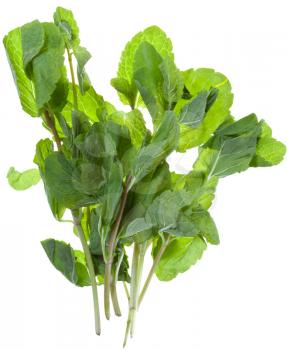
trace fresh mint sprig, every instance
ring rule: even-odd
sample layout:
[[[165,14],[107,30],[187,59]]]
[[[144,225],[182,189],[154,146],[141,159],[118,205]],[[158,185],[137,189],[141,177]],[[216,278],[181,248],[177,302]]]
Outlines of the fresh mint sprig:
[[[219,244],[219,235],[214,221],[209,212],[219,179],[251,168],[277,165],[283,160],[286,149],[282,143],[273,138],[271,129],[266,122],[257,118],[254,113],[236,121],[230,111],[233,100],[230,82],[224,75],[211,69],[203,68],[182,71],[176,66],[171,41],[159,27],[152,26],[135,35],[127,44],[122,53],[117,74],[111,81],[122,103],[130,106],[130,112],[119,111],[94,90],[85,68],[92,55],[81,45],[78,26],[71,11],[58,7],[54,15],[54,22],[40,22],[36,20],[11,31],[4,37],[4,44],[23,110],[31,116],[41,118],[43,125],[50,133],[50,137],[39,141],[36,146],[34,161],[38,168],[19,172],[11,166],[7,175],[10,185],[17,190],[25,190],[42,180],[51,211],[57,221],[71,221],[82,246],[82,251],[76,250],[65,242],[49,239],[41,243],[53,266],[77,287],[91,286],[93,294],[96,333],[101,334],[98,287],[103,285],[105,315],[109,320],[112,306],[116,315],[122,316],[117,292],[118,282],[123,282],[129,305],[124,343],[134,334],[136,314],[155,273],[160,281],[168,281],[186,271],[200,259],[208,244]],[[174,151],[183,152],[198,146],[198,156],[189,174],[178,174],[170,171],[167,158]],[[144,260],[150,247],[153,260],[146,282],[142,283]],[[153,122],[153,130],[148,130],[142,112],[146,108]],[[133,254],[131,262],[126,252],[132,248]],[[70,216],[71,220],[64,219],[64,215]]]

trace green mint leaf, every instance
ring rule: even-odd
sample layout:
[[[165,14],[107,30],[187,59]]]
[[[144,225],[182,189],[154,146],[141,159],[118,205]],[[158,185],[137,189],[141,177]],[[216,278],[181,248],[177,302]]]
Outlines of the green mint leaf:
[[[80,89],[77,85],[76,87],[78,103],[78,110],[84,113],[92,122],[96,122],[99,120],[97,112],[98,111],[105,107],[104,102],[101,96],[96,93],[93,87],[90,87],[83,96],[80,92]],[[62,114],[67,122],[71,125],[72,112],[74,109],[72,85],[70,83],[67,98],[67,102],[65,106],[62,111]]]
[[[162,88],[163,82],[163,76],[160,67],[163,59],[153,46],[147,42],[143,41],[139,46],[135,54],[134,69],[134,80],[137,87],[145,104],[148,109],[150,114],[155,122],[162,119],[162,115],[164,112],[165,106]]]
[[[199,236],[192,238],[177,238],[171,241],[164,253],[156,269],[156,275],[160,281],[169,281],[176,277],[179,273],[183,273],[189,269],[193,265],[202,257],[203,253],[207,246],[204,240]]]
[[[143,41],[147,42],[153,46],[163,58],[170,57],[168,58],[173,59],[172,44],[170,40],[166,35],[158,26],[152,26],[147,28],[143,31],[135,35],[127,44],[123,50],[118,68],[118,73],[117,77],[125,79],[132,86],[134,90],[133,94],[136,94],[137,90],[134,86],[133,82],[134,70],[134,64],[135,54],[139,46]],[[128,99],[121,93],[119,93],[120,98],[123,103],[128,104],[130,103]]]
[[[13,167],[11,167],[8,172],[7,174],[7,178],[10,186],[16,190],[25,190],[35,185],[39,182],[41,178],[38,169],[30,169],[23,172],[19,172]]]
[[[285,155],[286,151],[286,146],[272,137],[272,131],[265,121],[260,122],[261,129],[261,133],[260,133],[256,148],[256,153],[253,158],[250,165],[254,167],[263,167],[276,165],[280,163],[283,159]]]
[[[181,209],[191,204],[192,198],[191,194],[184,190],[174,191],[167,190],[162,193],[157,197],[154,200],[147,210],[145,217],[146,222],[150,223],[154,226],[157,226],[158,230],[162,232],[168,232],[169,229],[175,227],[177,222],[177,219]]]
[[[125,231],[124,235],[121,236],[121,238],[127,238],[142,232],[150,229],[153,225],[152,223],[148,222],[143,218],[137,218],[131,222],[127,227],[126,231]]]
[[[142,113],[137,109],[136,109],[127,113],[123,112],[117,112],[113,113],[108,117],[110,118],[116,123],[120,125],[125,126],[128,128],[131,140],[132,145],[136,148],[140,148],[142,145],[146,135],[147,131]]]
[[[44,23],[45,35],[46,35],[45,50],[41,54],[34,58],[32,64],[33,76],[33,80],[35,88],[36,102],[39,109],[43,108],[50,100],[57,87],[58,82],[62,79],[63,75],[64,53],[64,42],[61,35],[59,30],[54,24],[50,23]]]
[[[188,103],[184,105],[180,113],[179,118],[179,122],[192,128],[196,128],[201,125],[206,114],[214,102],[215,102],[218,90],[213,88],[209,91],[202,91]]]
[[[91,55],[86,48],[78,46],[73,51],[78,64],[77,69],[77,74],[80,91],[82,95],[87,91],[88,91],[91,85],[90,80],[85,70],[85,66],[88,61],[90,60],[91,56]]]
[[[94,186],[87,182],[83,176],[83,171],[88,170],[84,167],[75,166],[72,162],[65,158],[63,154],[58,152],[54,152],[46,158],[45,163],[45,176],[44,174],[45,183],[49,191],[59,204],[67,208],[72,209],[91,204],[96,202],[96,193]],[[88,171],[86,174],[87,178],[96,181]],[[87,191],[87,187],[90,187],[90,191]],[[87,169],[90,171],[91,168]]]
[[[45,163],[46,158],[54,152],[53,143],[53,141],[49,139],[42,139],[37,143],[36,148],[36,153],[34,159],[34,163],[38,165],[41,176],[43,181],[46,194],[50,208],[54,216],[57,220],[61,220],[65,212],[65,206],[61,205],[49,189],[46,183],[45,174],[46,174]]]
[[[198,235],[202,235],[209,243],[214,244],[219,244],[219,237],[217,229],[215,224],[213,220],[208,212],[204,210],[191,211],[191,214],[188,209],[187,211],[180,214],[174,228],[169,228],[166,232],[174,236],[181,237],[193,237]]]
[[[45,41],[45,31],[43,26],[38,20],[28,23],[21,27],[22,51],[23,49],[23,60],[24,68],[28,74],[28,66],[32,61],[40,52],[44,45]]]
[[[190,148],[198,146],[206,142],[217,128],[227,119],[228,119],[230,114],[229,111],[233,101],[233,95],[231,91],[231,86],[227,78],[223,75],[211,69],[203,68],[195,70],[191,69],[184,72],[184,81],[185,85],[192,96],[196,96],[203,90],[208,91],[212,88],[215,88],[219,91],[216,99],[207,112],[202,123],[197,128],[193,129],[185,125],[181,125],[180,137],[178,151],[183,152]],[[175,108],[176,113],[180,114],[180,111],[188,101],[186,100],[180,100]]]
[[[237,172],[241,172],[247,169],[256,151],[256,146],[259,129],[257,120],[255,115],[251,115],[244,118],[218,131],[212,139],[204,146],[210,149],[211,159],[209,178],[213,176],[224,177],[233,174]]]
[[[79,35],[79,29],[73,15],[72,11],[69,10],[58,6],[54,14],[54,20],[55,24],[59,27],[61,31],[64,36],[66,44],[70,46],[77,46],[80,44]]]
[[[39,115],[38,110],[35,99],[35,94],[32,82],[27,77],[24,69],[23,60],[23,55],[21,33],[21,28],[16,28],[7,34],[4,38],[3,42],[6,50],[7,56],[18,93],[21,104],[24,111],[33,117],[37,117]]]
[[[111,85],[122,95],[127,99],[128,103],[131,107],[133,110],[135,107],[135,106],[137,95],[137,90],[134,84],[130,83],[129,82],[127,79],[123,78],[113,78],[111,81]]]
[[[83,253],[78,251],[74,251],[69,244],[62,241],[58,241],[53,239],[48,239],[41,242],[42,246],[44,249],[49,259],[55,268],[59,271],[71,282],[76,285],[81,287],[90,285],[90,281],[87,269],[83,255]]]
[[[159,67],[161,71],[163,78],[163,96],[166,102],[166,109],[172,110],[176,102],[181,98],[183,93],[184,83],[183,78],[181,73],[171,58],[167,57],[162,62]]]
[[[176,148],[178,141],[179,131],[179,127],[175,116],[173,112],[166,112],[164,116],[161,124],[155,132],[149,144],[141,149],[138,154],[136,158],[132,173],[134,178],[132,184],[134,185],[142,179],[151,172],[155,170],[160,163]]]

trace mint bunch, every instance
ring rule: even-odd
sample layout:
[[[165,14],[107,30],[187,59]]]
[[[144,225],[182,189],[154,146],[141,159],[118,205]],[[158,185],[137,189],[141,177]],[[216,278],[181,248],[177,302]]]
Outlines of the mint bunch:
[[[134,36],[127,44],[122,53],[116,77],[110,83],[117,91],[122,104],[131,106],[128,112],[118,110],[94,90],[85,67],[91,56],[87,49],[81,46],[78,26],[71,11],[58,7],[54,15],[54,22],[40,22],[36,20],[13,30],[4,38],[4,44],[23,110],[32,117],[42,118],[43,127],[52,135],[37,142],[34,161],[38,168],[19,172],[12,167],[7,174],[10,185],[18,190],[26,189],[42,180],[51,211],[57,221],[62,221],[69,213],[73,221],[74,231],[81,241],[82,251],[73,249],[68,243],[51,239],[43,240],[42,245],[51,263],[71,282],[79,287],[92,286],[96,333],[101,334],[98,288],[103,284],[105,316],[109,320],[112,306],[116,315],[122,315],[117,293],[118,283],[122,283],[127,295],[129,307],[124,344],[134,332],[136,314],[154,274],[162,281],[168,281],[186,271],[200,259],[208,244],[219,244],[218,231],[209,210],[214,198],[218,181],[223,177],[255,167],[274,166],[282,161],[287,148],[273,137],[269,125],[252,114],[237,120],[230,113],[233,97],[229,80],[222,74],[210,69],[203,68],[181,71],[175,64],[171,41],[159,27],[152,26]],[[184,152],[198,146],[198,156],[189,174],[180,174],[170,171],[167,158],[173,151]],[[145,256],[150,248],[154,262],[144,283],[142,277]],[[149,112],[153,125],[152,131],[148,129],[143,114],[144,108]],[[127,253],[128,249],[133,249],[133,256],[130,262]]]

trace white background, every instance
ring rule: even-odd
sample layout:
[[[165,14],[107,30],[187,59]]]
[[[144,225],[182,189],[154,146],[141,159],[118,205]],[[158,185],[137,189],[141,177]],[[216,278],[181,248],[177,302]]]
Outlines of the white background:
[[[135,339],[129,345],[130,349],[153,349],[233,350],[266,349],[286,350],[287,304],[287,274],[286,175],[287,161],[274,168],[255,169],[223,179],[220,183],[212,213],[221,235],[221,246],[210,246],[201,261],[189,271],[167,284],[154,280],[139,313]],[[160,25],[173,40],[177,65],[182,69],[193,67],[212,67],[228,76],[232,84],[235,96],[232,114],[240,118],[253,111],[272,126],[275,138],[287,142],[286,99],[287,30],[285,1],[209,1],[158,1],[154,0],[104,1],[42,1],[36,0],[0,2],[1,23],[0,28],[1,38],[11,29],[34,19],[49,21],[56,6],[61,5],[73,9],[80,27],[82,42],[94,55],[88,69],[97,91],[119,106],[116,94],[109,85],[109,80],[115,75],[120,54],[126,42],[138,31],[152,24]],[[23,349],[36,350],[119,349],[122,342],[127,306],[121,289],[121,296],[125,316],[121,319],[113,318],[110,323],[103,321],[103,337],[95,337],[93,330],[91,290],[77,288],[70,284],[51,266],[40,245],[40,240],[53,237],[71,242],[74,246],[78,244],[68,225],[55,222],[48,208],[42,185],[20,193],[9,188],[6,182],[6,173],[11,164],[21,171],[33,166],[34,146],[38,139],[47,135],[41,128],[40,121],[31,118],[22,112],[2,45],[0,49],[1,104],[0,171],[1,239],[0,262],[0,348],[6,350]],[[190,154],[181,165],[187,169],[191,167],[194,158]]]

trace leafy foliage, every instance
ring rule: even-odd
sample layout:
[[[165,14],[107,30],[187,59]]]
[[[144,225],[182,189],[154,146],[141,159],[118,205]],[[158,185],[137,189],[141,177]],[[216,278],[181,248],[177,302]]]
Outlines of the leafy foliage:
[[[122,102],[129,105],[131,110],[120,111],[95,91],[86,72],[86,65],[92,55],[81,45],[78,26],[71,11],[58,6],[55,12],[53,23],[34,21],[12,31],[3,40],[22,107],[32,117],[39,116],[52,137],[38,141],[34,161],[39,169],[30,169],[21,173],[11,167],[7,175],[10,185],[17,190],[27,189],[42,180],[51,211],[60,222],[69,208],[73,221],[73,230],[81,242],[83,250],[75,250],[67,243],[51,239],[43,241],[42,245],[52,265],[76,286],[91,286],[93,292],[96,334],[100,334],[98,286],[104,284],[104,302],[106,318],[110,318],[110,297],[116,314],[121,314],[117,293],[117,282],[122,281],[130,285],[129,310],[126,335],[133,333],[135,314],[154,273],[161,281],[168,281],[186,271],[200,259],[208,244],[220,244],[219,233],[209,210],[213,202],[218,181],[226,176],[245,171],[250,167],[263,167],[277,165],[283,160],[286,150],[285,145],[273,137],[271,129],[265,121],[257,119],[255,113],[237,120],[230,113],[233,97],[230,82],[224,75],[212,69],[203,68],[181,71],[175,64],[171,41],[159,27],[152,26],[135,35],[127,44],[122,53],[116,77],[110,83],[117,91]],[[175,151],[184,152],[198,146],[198,156],[188,174],[179,174],[169,171],[168,156]],[[152,248],[153,265],[145,283],[140,291],[144,258],[150,244]],[[151,131],[147,126],[146,111],[150,115],[152,123]],[[133,257],[130,264],[127,252],[133,246]]]

